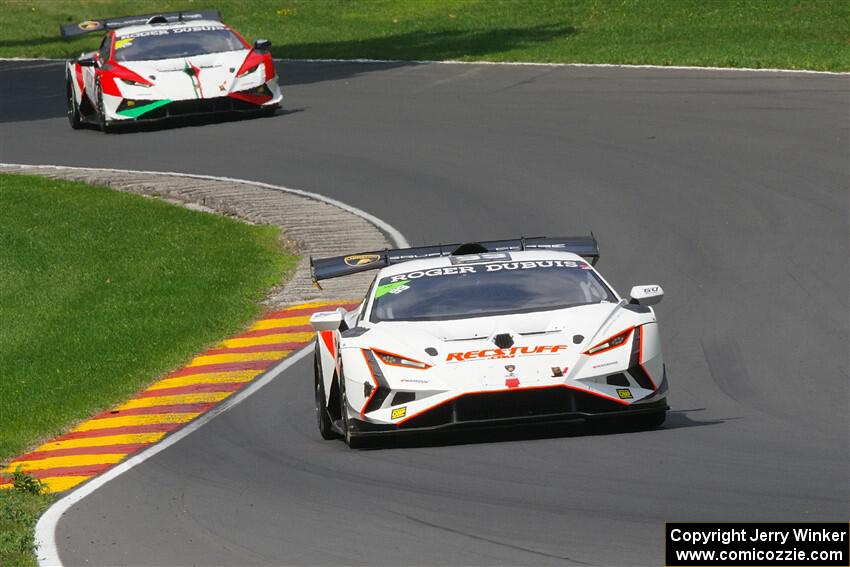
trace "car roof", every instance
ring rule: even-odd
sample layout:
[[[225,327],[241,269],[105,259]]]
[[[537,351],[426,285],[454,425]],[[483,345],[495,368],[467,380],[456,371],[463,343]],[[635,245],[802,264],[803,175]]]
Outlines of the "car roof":
[[[146,31],[159,30],[169,30],[185,28],[208,27],[220,29],[227,29],[227,26],[221,22],[213,20],[194,20],[181,22],[156,24],[146,24],[123,27],[116,30],[115,34],[118,38]]]
[[[566,260],[588,262],[578,255],[570,252],[546,249],[542,250],[510,251],[503,254],[509,254],[510,259],[501,260],[495,259],[489,260],[484,258],[477,262],[476,254],[452,256],[444,256],[414,260],[394,264],[384,268],[377,274],[377,279],[395,275],[408,273],[414,271],[468,264],[478,264],[487,262],[514,261]],[[454,257],[455,263],[451,262]]]

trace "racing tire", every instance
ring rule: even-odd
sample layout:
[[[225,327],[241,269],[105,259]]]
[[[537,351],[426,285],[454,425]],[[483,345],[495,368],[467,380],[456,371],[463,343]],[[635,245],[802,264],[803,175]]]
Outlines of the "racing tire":
[[[105,134],[112,133],[114,129],[113,125],[106,120],[103,102],[103,96],[101,87],[99,81],[96,83],[96,112],[98,124],[101,131]]]
[[[340,401],[340,407],[342,426],[345,443],[352,449],[356,449],[364,446],[364,439],[358,436],[352,435],[348,417],[347,406],[347,398],[344,384],[344,380],[340,375],[339,379]]]
[[[318,346],[314,359],[314,383],[316,412],[318,427],[321,437],[326,440],[334,439],[338,437],[337,433],[333,430],[331,419],[325,403],[326,398],[319,358]]]
[[[76,102],[73,85],[69,76],[66,80],[67,106],[67,115],[69,122],[71,128],[76,130],[83,127],[82,119],[77,102]]]

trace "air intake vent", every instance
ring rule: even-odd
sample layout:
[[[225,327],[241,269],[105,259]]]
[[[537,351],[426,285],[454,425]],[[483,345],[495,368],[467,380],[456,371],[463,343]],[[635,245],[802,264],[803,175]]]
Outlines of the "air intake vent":
[[[503,349],[505,348],[509,348],[514,345],[514,341],[510,334],[506,333],[498,334],[494,337],[494,342],[496,346]]]
[[[401,391],[396,393],[395,394],[392,401],[391,406],[394,406],[411,402],[415,400],[416,396],[415,392],[405,392]]]
[[[612,385],[627,387],[630,385],[626,376],[622,373],[619,373],[607,376],[607,384]]]

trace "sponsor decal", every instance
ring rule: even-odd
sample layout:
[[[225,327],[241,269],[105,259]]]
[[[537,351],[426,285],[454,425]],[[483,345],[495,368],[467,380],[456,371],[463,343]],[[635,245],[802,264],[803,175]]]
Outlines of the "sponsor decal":
[[[223,84],[218,85],[219,91],[221,92],[225,92],[226,90],[226,82],[221,83]]]
[[[451,275],[460,275],[468,273],[484,273],[504,270],[508,271],[545,268],[591,269],[589,265],[582,261],[560,260],[541,260],[537,261],[505,262],[483,264],[475,266],[455,266],[416,271],[391,277],[389,281],[411,280],[426,277],[437,277]],[[348,257],[345,262],[349,265],[355,264],[348,264]]]
[[[99,29],[103,25],[98,21],[85,21],[78,24],[78,26],[81,30],[88,31]]]
[[[123,38],[125,39],[120,39],[115,42],[115,48],[116,50],[121,49],[130,45],[132,45],[134,38]]]
[[[219,31],[226,31],[222,26],[193,26],[191,27],[187,27],[171,29],[162,29],[148,30],[126,35],[123,37],[130,38],[135,38],[155,36],[175,35],[179,34],[196,32]]]
[[[563,377],[568,371],[568,367],[562,367],[564,368],[556,367],[552,367],[551,369],[553,378],[554,377]]]
[[[508,373],[512,375],[516,368],[516,366],[514,365],[506,365],[505,368]]]
[[[633,396],[630,390],[630,389],[625,388],[621,388],[616,390],[617,393],[620,399],[633,399]]]
[[[542,345],[540,346],[518,347],[513,347],[505,349],[497,348],[451,353],[447,355],[446,362],[462,362],[470,360],[481,360],[506,359],[524,356],[545,355],[555,354],[569,347],[566,345]]]
[[[400,280],[402,281],[388,283],[377,287],[375,293],[375,298],[379,298],[388,293],[395,294],[399,294],[411,288],[408,286],[409,280]]]
[[[520,382],[519,378],[513,377],[509,378],[506,378],[505,383],[506,387],[510,388],[514,388],[519,387],[520,383]]]
[[[596,365],[593,366],[594,369],[605,367],[617,364],[617,361],[612,361],[608,362]]]
[[[183,72],[188,75],[192,83],[193,89],[196,99],[204,98],[202,87],[199,76],[200,72],[199,68],[191,63],[190,63],[188,59],[185,61],[185,65]]]
[[[393,409],[391,413],[391,419],[398,419],[402,418],[406,416],[406,406],[401,407]]]
[[[363,255],[356,255],[346,256],[344,259],[344,263],[349,266],[354,267],[363,266],[371,264],[376,262],[380,260],[380,255],[376,254],[365,254]]]

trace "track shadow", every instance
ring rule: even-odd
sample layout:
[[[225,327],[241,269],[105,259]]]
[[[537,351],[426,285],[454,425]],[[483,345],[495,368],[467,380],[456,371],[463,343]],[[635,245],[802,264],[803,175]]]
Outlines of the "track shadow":
[[[215,114],[192,115],[147,122],[135,122],[115,126],[109,135],[116,135],[169,130],[183,128],[261,119],[265,120],[272,119],[279,119],[290,114],[304,112],[304,108],[297,109],[279,109],[272,115],[268,115],[261,112],[227,112]],[[92,128],[97,129],[94,125]]]
[[[625,419],[608,419],[541,424],[518,425],[481,429],[415,434],[393,437],[369,439],[362,448],[368,450],[432,447],[533,440],[625,434],[652,431],[662,434],[665,430],[716,425],[735,418],[728,418],[700,421],[690,417],[689,413],[704,411],[705,407],[685,410],[669,410],[664,425],[657,427],[646,427],[633,420]]]
[[[11,122],[23,122],[66,117],[65,85],[65,71],[63,62],[48,62],[27,60],[0,62],[0,123]],[[155,122],[135,122],[115,127],[116,133],[142,132],[212,124],[254,119],[260,117],[260,113],[248,112],[233,112],[227,113],[174,118]],[[278,118],[294,113],[303,112],[305,108],[284,109],[278,110],[274,116]],[[97,130],[96,126],[86,125],[86,129]]]
[[[414,64],[413,60],[454,60],[464,58],[489,58],[494,54],[545,43],[575,34],[576,28],[560,24],[547,24],[538,26],[481,30],[417,31],[367,39],[292,44],[271,47],[274,56],[285,60],[304,59],[370,59],[395,60],[387,63],[374,63],[366,65],[354,61],[325,63],[320,66],[303,62],[285,61],[279,63],[282,73],[281,85],[294,85],[337,80]]]

